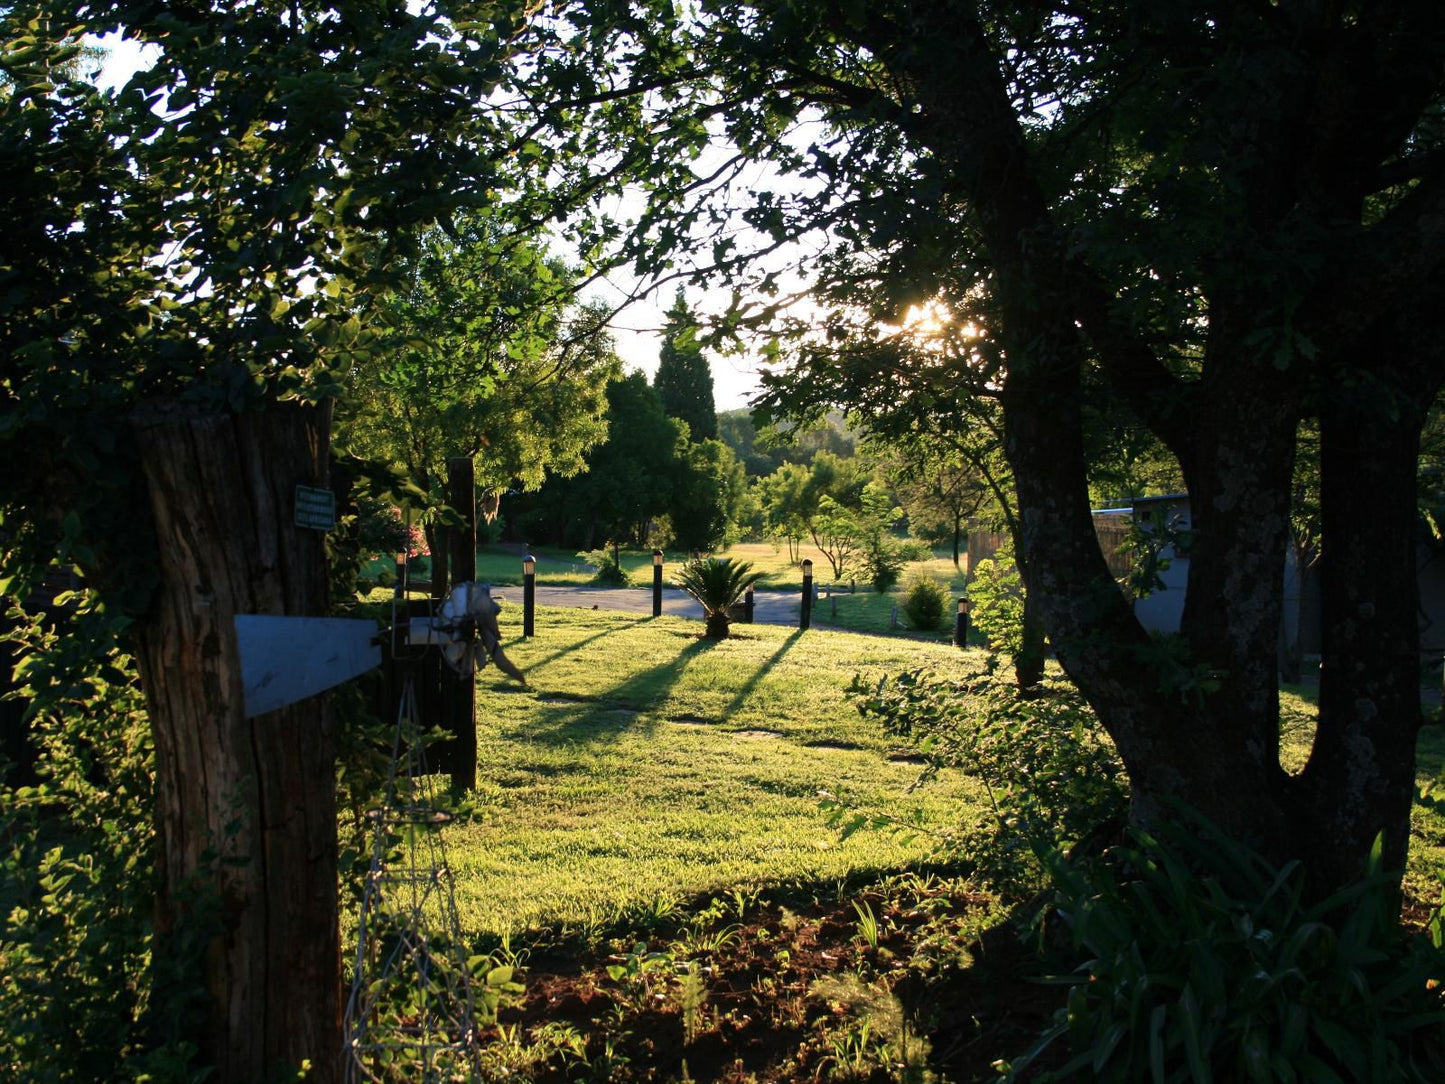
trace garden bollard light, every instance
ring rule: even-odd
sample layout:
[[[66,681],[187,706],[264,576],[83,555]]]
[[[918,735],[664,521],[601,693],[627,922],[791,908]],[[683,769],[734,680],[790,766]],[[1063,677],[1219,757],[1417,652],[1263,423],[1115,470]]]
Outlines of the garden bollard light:
[[[800,630],[806,630],[810,627],[813,598],[813,562],[809,559],[804,559],[801,564],[802,572],[802,607],[800,617]]]
[[[652,554],[653,566],[652,616],[657,617],[661,615],[662,603],[662,582],[664,553],[659,549],[655,549]]]
[[[965,597],[959,597],[957,605],[957,614],[955,623],[954,638],[955,645],[961,648],[966,648],[969,628],[969,600]]]
[[[754,619],[754,607],[755,603],[753,587],[749,586],[746,590],[744,596],[744,623],[753,623]]]
[[[529,553],[523,558],[524,590],[523,637],[530,637],[534,636],[535,596],[535,576],[536,560],[534,556]]]

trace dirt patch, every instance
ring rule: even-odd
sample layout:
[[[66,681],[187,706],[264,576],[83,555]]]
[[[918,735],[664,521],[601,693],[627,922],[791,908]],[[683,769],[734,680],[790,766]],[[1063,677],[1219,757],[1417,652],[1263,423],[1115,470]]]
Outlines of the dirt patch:
[[[890,753],[887,758],[890,762],[921,766],[928,764],[926,758],[915,754],[901,753]]]
[[[734,737],[740,740],[752,740],[775,739],[783,737],[781,732],[763,729],[749,729],[735,732]]]
[[[670,718],[670,721],[678,725],[694,727],[713,727],[717,725],[717,720],[690,715],[681,715]]]
[[[990,902],[955,887],[925,889],[903,899],[867,893],[847,899],[790,906],[781,900],[739,906],[713,901],[714,917],[662,933],[627,935],[582,956],[535,956],[526,971],[524,1000],[503,1010],[498,1024],[535,1036],[542,1029],[570,1029],[578,1043],[531,1070],[533,1080],[549,1082],[604,1078],[621,1083],[686,1079],[723,1084],[765,1084],[826,1079],[895,1081],[899,1043],[907,1042],[914,1065],[959,1081],[992,1079],[991,1061],[1024,1050],[1062,999],[1059,991],[1030,982],[1020,974],[1021,947],[1005,937],[968,952],[964,947]],[[840,1075],[840,1050],[850,1059],[846,1076]]]

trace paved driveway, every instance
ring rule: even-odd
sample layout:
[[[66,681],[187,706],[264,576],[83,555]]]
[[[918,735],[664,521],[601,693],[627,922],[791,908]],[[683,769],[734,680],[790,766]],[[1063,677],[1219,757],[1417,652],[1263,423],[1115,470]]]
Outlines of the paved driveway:
[[[537,585],[536,599],[538,606],[586,608],[652,614],[652,588],[616,588]],[[758,623],[796,626],[799,619],[801,596],[798,592],[755,591],[754,621]],[[702,619],[702,607],[680,589],[664,587],[662,593],[663,613]],[[522,587],[503,587],[497,592],[511,604],[521,605]]]

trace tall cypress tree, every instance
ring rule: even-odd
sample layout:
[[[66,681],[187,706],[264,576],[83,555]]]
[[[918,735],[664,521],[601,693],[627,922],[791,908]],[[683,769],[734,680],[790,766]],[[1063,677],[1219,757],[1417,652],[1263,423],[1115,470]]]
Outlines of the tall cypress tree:
[[[688,422],[692,441],[716,438],[718,431],[710,367],[697,341],[699,326],[696,315],[686,303],[683,293],[680,289],[668,314],[659,366],[653,382],[667,415]]]

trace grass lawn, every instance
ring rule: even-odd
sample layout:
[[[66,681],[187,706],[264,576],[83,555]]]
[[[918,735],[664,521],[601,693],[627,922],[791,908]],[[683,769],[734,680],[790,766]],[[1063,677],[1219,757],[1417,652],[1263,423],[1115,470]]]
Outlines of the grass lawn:
[[[935,630],[916,630],[910,627],[908,618],[903,606],[903,596],[898,589],[883,594],[861,585],[856,592],[830,592],[826,583],[814,609],[813,622],[815,626],[874,635],[901,636],[943,642],[952,642],[954,614],[951,608],[945,615],[943,627]],[[969,642],[980,647],[985,646],[985,637],[971,626]]]
[[[814,560],[815,582],[820,596],[813,612],[813,627],[928,640],[943,643],[952,641],[954,619],[950,609],[940,630],[911,629],[902,605],[901,586],[880,594],[865,582],[832,581],[828,564],[817,549],[807,544],[801,554]],[[758,582],[758,590],[801,590],[801,573],[789,562],[786,551],[767,543],[745,543],[730,548],[720,555],[747,562],[764,575]],[[537,582],[542,585],[583,586],[590,584],[593,570],[573,551],[550,547],[532,547],[532,555],[537,558]],[[518,586],[522,581],[520,549],[514,546],[484,546],[478,550],[477,581],[499,586]],[[904,567],[900,584],[915,572],[924,572],[945,585],[953,598],[964,592],[963,577],[947,556],[936,556],[930,560],[913,562]],[[651,585],[651,552],[623,549],[620,561],[637,587]],[[669,583],[672,573],[689,555],[672,551],[665,556],[665,579]],[[414,559],[413,574],[423,580],[430,574],[427,558]],[[391,567],[388,561],[373,561],[364,573],[372,578]],[[975,628],[969,636],[972,644],[984,647],[985,639]]]
[[[727,642],[706,642],[696,621],[564,608],[539,608],[536,638],[521,638],[519,608],[502,610],[507,653],[528,675],[525,689],[488,668],[479,680],[477,820],[448,830],[464,932],[484,938],[605,928],[728,888],[839,881],[904,869],[929,858],[930,841],[866,831],[839,843],[818,808],[820,790],[843,792],[861,807],[902,817],[921,809],[930,823],[945,827],[982,811],[983,796],[972,780],[954,773],[909,794],[919,769],[909,750],[860,717],[843,693],[855,673],[870,678],[922,665],[955,677],[983,665],[981,649],[961,652],[944,641],[854,635],[822,626],[829,602],[823,600],[818,624],[807,633],[780,626],[739,626]],[[1417,805],[1409,882],[1421,897],[1432,898],[1445,867],[1445,811],[1428,801]],[[1299,685],[1282,690],[1283,761],[1293,771],[1304,765],[1313,731],[1313,688]],[[1421,731],[1419,780],[1426,788],[1445,773],[1445,727],[1433,724]],[[839,613],[870,612],[875,622],[886,597],[871,593],[839,596]]]
[[[607,612],[543,608],[533,640],[509,639],[505,650],[529,677],[526,690],[484,671],[479,696],[479,799],[487,811],[483,820],[449,832],[463,928],[470,933],[500,935],[547,927],[588,928],[667,908],[671,901],[734,887],[834,879],[901,869],[928,856],[929,844],[882,833],[861,833],[839,843],[817,808],[819,790],[845,791],[864,806],[901,816],[918,807],[939,824],[953,823],[980,799],[972,782],[958,775],[906,794],[920,767],[854,710],[841,694],[855,672],[875,676],[926,663],[956,674],[978,665],[981,656],[938,644],[754,625],[717,644],[699,638],[699,623],[670,617],[647,619]]]
[[[761,590],[801,590],[801,571],[789,562],[786,551],[765,543],[749,543],[733,547],[717,555],[748,562],[763,575],[758,585]],[[537,583],[556,585],[584,585],[591,581],[592,569],[575,551],[557,547],[535,546],[529,551],[538,559]],[[496,584],[520,584],[522,575],[521,560],[517,546],[482,546],[478,552],[478,579]],[[621,565],[635,584],[641,586],[651,584],[652,555],[650,550],[623,548],[620,552]],[[821,553],[810,545],[803,548],[802,556],[815,562],[815,576],[820,584],[828,580],[828,566]],[[691,556],[684,551],[666,551],[664,558],[665,577]]]
[[[481,1055],[486,1079],[773,1084],[802,1080],[994,1080],[993,1059],[1019,1054],[1046,1025],[1064,994],[1029,978],[1028,947],[997,924],[1008,904],[965,878],[963,866],[932,863],[929,840],[867,829],[841,840],[821,816],[818,791],[845,792],[859,807],[900,817],[921,808],[927,823],[948,827],[985,811],[984,797],[971,779],[952,772],[909,794],[919,766],[842,696],[855,672],[870,678],[923,664],[957,677],[983,665],[983,651],[929,641],[760,625],[743,627],[728,642],[704,642],[697,621],[574,609],[540,608],[536,638],[519,638],[520,612],[502,613],[506,651],[528,676],[525,689],[488,669],[479,676],[477,818],[445,828],[463,937],[524,987],[483,1031]],[[1407,889],[1414,921],[1439,894],[1438,874],[1445,871],[1445,809],[1418,805]],[[1282,692],[1284,757],[1290,769],[1303,765],[1313,728],[1313,690],[1305,685]],[[1445,726],[1421,733],[1421,783],[1445,767]]]

